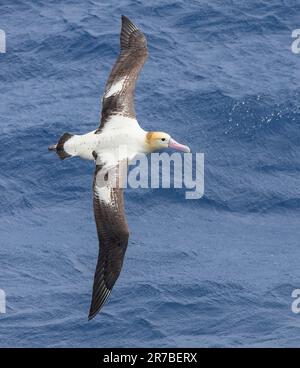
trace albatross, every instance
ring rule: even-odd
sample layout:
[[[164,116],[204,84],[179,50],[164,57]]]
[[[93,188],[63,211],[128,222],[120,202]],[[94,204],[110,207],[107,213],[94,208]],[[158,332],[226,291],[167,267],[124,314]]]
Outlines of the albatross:
[[[121,168],[124,162],[130,163],[137,155],[142,153],[146,154],[161,150],[169,147],[184,152],[191,152],[188,147],[177,142],[167,133],[158,131],[148,132],[141,128],[137,120],[134,105],[134,95],[137,78],[147,58],[148,54],[146,37],[127,17],[122,16],[122,22],[120,38],[120,53],[113,67],[106,84],[102,102],[102,111],[99,127],[94,131],[81,135],[64,133],[55,145],[50,146],[49,150],[56,152],[61,160],[75,156],[95,162],[95,170],[93,184],[93,207],[99,243],[99,253],[94,278],[91,304],[88,319],[93,319],[101,309],[109,296],[116,281],[119,277],[128,243],[129,233],[124,207],[123,189],[119,182],[126,174]],[[110,178],[118,178],[118,184]],[[126,146],[125,150],[120,150],[120,146]],[[106,180],[109,174],[110,180]]]

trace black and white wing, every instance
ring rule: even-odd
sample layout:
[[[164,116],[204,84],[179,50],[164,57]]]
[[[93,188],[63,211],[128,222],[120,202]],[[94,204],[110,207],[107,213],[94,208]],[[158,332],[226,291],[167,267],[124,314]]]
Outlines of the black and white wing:
[[[107,172],[102,166],[97,165],[94,177],[93,190],[93,198],[94,212],[98,235],[99,243],[99,254],[94,279],[92,299],[89,315],[89,320],[93,318],[99,311],[109,296],[114,285],[120,274],[123,263],[124,257],[127,247],[129,235],[124,206],[123,189],[110,183],[105,183],[104,179]]]
[[[122,25],[120,39],[120,54],[111,72],[108,80],[106,84],[105,91],[102,102],[102,110],[100,126],[97,132],[100,132],[112,115],[119,115],[132,118],[135,118],[134,99],[134,92],[137,78],[147,58],[148,53],[147,48],[147,42],[145,37],[141,31],[126,17],[122,15]]]

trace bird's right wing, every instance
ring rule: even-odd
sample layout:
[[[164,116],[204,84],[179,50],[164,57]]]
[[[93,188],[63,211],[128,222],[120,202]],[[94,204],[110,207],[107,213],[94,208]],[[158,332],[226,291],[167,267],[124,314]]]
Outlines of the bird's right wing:
[[[107,180],[108,171],[100,165],[96,165],[93,187],[93,196],[94,212],[99,241],[99,255],[95,273],[91,306],[90,305],[89,319],[91,319],[98,313],[110,294],[113,287],[120,274],[128,242],[129,234],[124,207],[123,189],[119,187],[117,182],[115,186]],[[113,168],[114,173],[122,173],[120,166]]]

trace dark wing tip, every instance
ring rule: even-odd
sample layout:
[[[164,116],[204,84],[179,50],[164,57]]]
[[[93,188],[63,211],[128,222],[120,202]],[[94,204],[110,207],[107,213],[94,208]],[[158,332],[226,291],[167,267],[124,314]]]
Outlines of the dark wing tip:
[[[88,319],[89,321],[95,317],[98,314],[108,298],[111,292],[112,291],[106,288],[105,289],[101,291],[100,295],[97,296],[99,297],[95,297],[93,294],[93,297],[90,308]]]
[[[130,19],[123,15],[122,16],[122,25],[120,39],[121,46],[121,50],[123,50],[128,49],[132,47],[137,48],[146,48],[147,44],[146,39],[142,32],[140,32],[137,26],[133,23],[132,23]]]
[[[122,22],[122,28],[126,29],[137,30],[138,30],[138,28],[129,18],[124,15],[121,16]]]

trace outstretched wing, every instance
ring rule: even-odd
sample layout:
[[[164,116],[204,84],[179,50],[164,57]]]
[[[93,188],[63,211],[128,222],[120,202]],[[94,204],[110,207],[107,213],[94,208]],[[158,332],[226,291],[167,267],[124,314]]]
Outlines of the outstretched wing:
[[[102,103],[102,113],[100,127],[97,132],[101,131],[105,124],[109,119],[111,115],[121,115],[126,117],[135,118],[134,99],[134,94],[136,82],[140,71],[145,63],[148,54],[147,49],[147,42],[145,37],[141,31],[126,17],[122,15],[122,25],[120,39],[120,46],[121,48],[119,56],[112,70],[106,85]]]
[[[101,165],[97,165],[94,178],[93,188],[94,200],[93,198],[95,220],[97,228],[99,241],[99,254],[94,279],[92,299],[89,315],[89,321],[98,313],[110,294],[113,287],[120,274],[128,242],[129,234],[124,207],[123,189],[119,187],[115,187],[105,181],[107,173]]]

